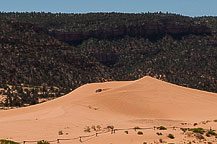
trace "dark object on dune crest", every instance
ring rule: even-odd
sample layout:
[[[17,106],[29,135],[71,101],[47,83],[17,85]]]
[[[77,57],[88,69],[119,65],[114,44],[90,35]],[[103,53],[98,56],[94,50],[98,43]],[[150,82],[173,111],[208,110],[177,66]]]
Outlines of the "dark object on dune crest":
[[[96,93],[101,92],[102,92],[102,89],[98,89],[97,88]]]

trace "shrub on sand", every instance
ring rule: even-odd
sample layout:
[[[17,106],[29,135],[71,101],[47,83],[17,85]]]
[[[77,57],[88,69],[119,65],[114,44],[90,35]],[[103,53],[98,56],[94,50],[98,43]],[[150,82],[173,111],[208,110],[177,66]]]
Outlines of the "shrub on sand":
[[[51,144],[49,142],[45,141],[38,141],[37,144]]]
[[[203,135],[198,133],[194,136],[196,136],[196,138],[202,140],[200,139],[205,139]]]
[[[134,127],[135,130],[140,129],[142,129],[138,126]]]
[[[19,143],[9,140],[1,139],[0,142],[0,144],[19,144]]]
[[[107,129],[109,129],[113,130],[114,128],[114,126],[113,125],[109,125],[108,127],[107,125]]]
[[[85,126],[84,132],[91,132],[91,130],[89,126],[87,126],[86,128]]]
[[[216,136],[217,134],[217,133],[212,130],[208,130],[210,131],[207,131],[206,135],[211,135]]]
[[[157,127],[157,129],[162,130],[167,130],[167,128],[163,126],[159,126],[161,127]]]
[[[174,139],[175,138],[173,134],[168,134],[168,136],[169,138]]]
[[[96,126],[98,132],[99,131],[101,130],[101,126],[99,125]]]
[[[185,132],[189,129],[187,128],[180,128],[180,131],[181,129],[184,133]]]
[[[157,132],[156,134],[159,136],[160,135],[162,135],[162,133]]]
[[[63,131],[61,129],[58,133],[59,135],[63,135]]]
[[[193,129],[189,129],[189,131],[193,131],[195,133],[204,134],[205,130],[202,128],[191,128]]]

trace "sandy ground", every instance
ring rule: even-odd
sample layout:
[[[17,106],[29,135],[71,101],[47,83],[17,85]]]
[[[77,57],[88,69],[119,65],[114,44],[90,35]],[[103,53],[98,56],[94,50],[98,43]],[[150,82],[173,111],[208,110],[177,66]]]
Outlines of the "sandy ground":
[[[112,82],[88,84],[80,87],[67,95],[45,103],[27,107],[0,111],[0,139],[9,139],[20,142],[25,141],[45,140],[50,141],[55,140],[50,143],[57,143],[57,139],[66,139],[59,142],[65,144],[77,143],[81,143],[98,144],[118,144],[122,143],[127,144],[143,144],[143,142],[152,143],[185,143],[190,142],[200,143],[209,142],[217,143],[215,136],[206,137],[204,133],[205,139],[201,140],[197,139],[194,133],[188,131],[184,133],[180,128],[192,128],[201,127],[205,129],[210,129],[217,130],[217,122],[213,121],[217,119],[217,94],[191,89],[178,86],[171,84],[149,77],[145,77],[135,81]],[[168,127],[168,130],[160,130],[156,128],[160,126]],[[167,138],[168,134],[172,134],[176,137],[173,139]],[[108,128],[114,126],[115,132]],[[137,134],[138,130],[144,133],[141,135]],[[145,128],[143,129],[132,129],[136,127]],[[86,136],[93,135],[89,137],[83,137],[79,138],[79,136]],[[95,91],[102,88],[102,92]],[[158,135],[160,133],[163,135]]]

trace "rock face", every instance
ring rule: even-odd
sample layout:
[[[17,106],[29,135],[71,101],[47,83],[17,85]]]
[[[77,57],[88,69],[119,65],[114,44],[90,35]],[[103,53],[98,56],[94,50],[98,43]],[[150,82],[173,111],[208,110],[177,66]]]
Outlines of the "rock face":
[[[55,30],[49,31],[49,34],[59,40],[71,43],[74,43],[85,40],[92,37],[100,39],[113,38],[123,37],[127,35],[129,36],[136,37],[151,37],[162,36],[167,34],[175,36],[180,36],[192,34],[199,35],[207,34],[211,34],[211,29],[204,25],[188,24],[170,20],[166,20],[168,21],[152,22],[145,22],[141,25],[134,25],[128,26],[124,25],[111,29],[112,28],[104,29],[99,29],[82,32],[74,32],[72,31],[68,32],[64,32]]]
[[[84,40],[91,38],[103,39],[118,38],[123,37],[127,35],[133,37],[141,37],[154,38],[168,34],[174,36],[180,36],[192,34],[198,35],[211,34],[212,30],[205,25],[193,24],[189,24],[181,22],[179,22],[175,20],[163,20],[159,21],[144,21],[144,23],[140,25],[121,25],[114,28],[109,28],[97,29],[86,31],[77,32],[73,31],[66,32],[62,31],[54,30],[49,30],[46,28],[38,24],[19,22],[13,22],[11,23],[13,28],[18,28],[22,27],[25,29],[32,29],[36,32],[43,32],[48,34],[61,41],[67,42],[68,43],[75,44]],[[8,40],[0,39],[0,41],[14,41],[12,40]]]

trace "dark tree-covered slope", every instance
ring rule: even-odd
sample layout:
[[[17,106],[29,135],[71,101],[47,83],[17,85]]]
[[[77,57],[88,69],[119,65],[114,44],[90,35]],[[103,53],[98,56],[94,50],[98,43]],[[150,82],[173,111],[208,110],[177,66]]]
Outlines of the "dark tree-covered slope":
[[[134,80],[142,77],[146,75],[150,75],[169,82],[184,86],[213,92],[217,92],[217,45],[216,24],[217,18],[213,17],[202,17],[194,18],[171,14],[154,13],[140,14],[104,13],[76,14],[72,14],[30,13],[0,13],[0,95],[5,96],[4,104],[7,106],[21,106],[25,104],[33,104],[37,103],[39,98],[60,96],[86,83],[116,80]]]

